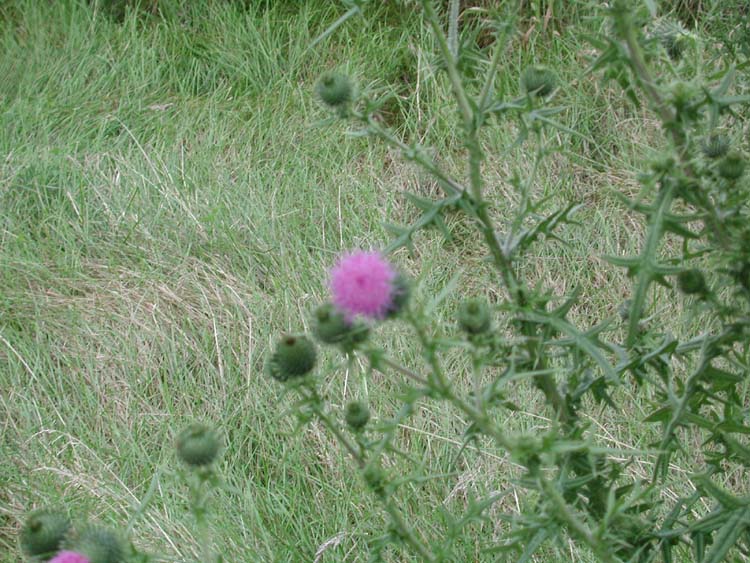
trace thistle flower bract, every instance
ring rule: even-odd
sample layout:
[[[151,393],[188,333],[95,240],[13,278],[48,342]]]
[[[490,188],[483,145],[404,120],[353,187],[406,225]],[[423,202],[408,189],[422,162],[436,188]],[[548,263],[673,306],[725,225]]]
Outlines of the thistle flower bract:
[[[318,340],[326,344],[338,344],[345,350],[352,350],[359,344],[366,340],[369,334],[369,327],[364,323],[360,321],[349,322],[345,317],[332,303],[325,303],[317,308],[313,315],[312,332]]]
[[[397,274],[393,267],[389,264],[379,252],[356,251],[343,257],[331,271],[331,278],[330,285],[333,303],[344,315],[347,321],[352,321],[359,316],[371,319],[383,319],[394,304],[395,283]]]
[[[521,84],[524,91],[530,95],[536,95],[542,97],[548,96],[555,88],[557,80],[555,74],[550,70],[542,66],[530,66],[525,69],[521,77]]]
[[[663,19],[655,25],[652,35],[664,48],[671,59],[676,60],[680,59],[687,45],[688,36],[688,32],[679,22],[669,19]]]
[[[62,551],[52,558],[49,563],[91,563],[89,559],[83,555],[79,553],[72,551]]]
[[[463,330],[472,335],[480,334],[489,330],[491,326],[491,318],[489,309],[486,302],[477,298],[464,301],[459,308],[458,315],[458,323]]]
[[[408,280],[405,275],[398,272],[394,281],[391,292],[391,302],[386,312],[386,318],[392,318],[397,316],[407,306],[411,293],[411,288]]]
[[[315,366],[317,355],[314,343],[303,335],[286,335],[281,338],[269,360],[268,365],[269,374],[274,378],[283,382],[299,378],[309,373]]]
[[[21,531],[20,540],[22,549],[29,557],[36,557],[42,560],[48,560],[57,552],[71,527],[71,522],[65,513],[48,509],[42,509],[33,512],[28,516]]]
[[[82,556],[90,563],[122,563],[125,559],[125,552],[122,541],[117,533],[111,530],[96,526],[91,526],[86,528],[79,534],[66,543],[66,549]]]
[[[189,426],[182,431],[178,436],[176,442],[176,447],[178,456],[183,462],[192,467],[202,467],[211,464],[217,457],[220,447],[220,442],[218,437],[214,431],[209,427],[205,425],[196,423]]]
[[[729,139],[725,135],[719,134],[714,134],[704,140],[701,146],[703,154],[710,159],[716,159],[726,155],[729,149],[730,145]]]
[[[346,422],[350,429],[356,432],[361,431],[367,424],[370,418],[370,413],[366,404],[358,401],[355,401],[350,403],[346,406],[345,417]]]
[[[744,173],[746,166],[746,162],[744,157],[739,151],[734,151],[725,156],[718,166],[719,175],[725,179],[732,181],[738,180]]]
[[[354,88],[349,77],[338,73],[327,73],[321,76],[316,86],[316,93],[325,104],[334,108],[338,108],[352,101]]]

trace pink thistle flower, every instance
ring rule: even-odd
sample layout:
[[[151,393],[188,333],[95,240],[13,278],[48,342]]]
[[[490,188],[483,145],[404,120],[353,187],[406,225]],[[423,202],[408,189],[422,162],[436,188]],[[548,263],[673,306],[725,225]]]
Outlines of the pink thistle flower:
[[[372,319],[380,319],[385,317],[392,303],[394,282],[398,274],[378,251],[356,251],[342,257],[336,265],[332,268],[330,284],[333,304],[342,312],[347,320],[351,322],[355,317],[360,316]]]
[[[55,556],[49,563],[90,563],[89,559],[82,555],[76,552],[70,551],[62,551]]]

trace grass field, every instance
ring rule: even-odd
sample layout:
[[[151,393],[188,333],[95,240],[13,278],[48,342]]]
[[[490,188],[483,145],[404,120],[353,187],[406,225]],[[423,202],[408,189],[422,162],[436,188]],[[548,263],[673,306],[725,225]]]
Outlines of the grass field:
[[[385,518],[329,435],[315,424],[298,433],[279,388],[262,373],[264,356],[279,332],[304,330],[311,308],[326,297],[326,270],[342,250],[385,246],[390,238],[382,222],[406,223],[416,216],[402,194],[438,195],[434,184],[378,141],[347,136],[345,124],[320,125],[327,115],[313,97],[313,84],[323,70],[338,68],[353,73],[362,89],[394,88],[398,95],[385,107],[384,120],[402,134],[438,148],[445,167],[463,175],[447,84],[431,72],[432,39],[414,11],[387,2],[364,18],[354,18],[311,52],[307,45],[342,13],[336,2],[270,2],[271,7],[216,0],[173,9],[164,18],[129,16],[120,24],[81,1],[9,0],[0,9],[0,562],[18,561],[16,535],[24,512],[54,502],[81,516],[120,526],[128,520],[159,471],[156,495],[132,533],[138,545],[164,553],[168,561],[194,560],[198,553],[172,446],[176,431],[195,418],[220,427],[227,445],[219,469],[236,491],[218,494],[211,517],[216,543],[228,561],[366,561],[366,543],[382,532]],[[546,162],[535,185],[538,195],[552,195],[550,206],[572,198],[583,203],[581,227],[565,231],[570,246],[540,246],[524,273],[561,292],[579,284],[586,296],[574,316],[582,327],[613,313],[628,294],[629,281],[597,257],[635,252],[641,242],[639,225],[619,205],[611,190],[633,193],[639,164],[661,140],[653,120],[627,107],[620,93],[585,74],[589,47],[565,24],[557,36],[539,29],[512,45],[499,82],[510,93],[517,93],[520,68],[532,61],[553,64],[562,80],[557,102],[570,108],[559,119],[582,136],[559,135],[561,151]],[[510,461],[490,451],[469,451],[454,465],[464,425],[456,411],[426,403],[399,440],[403,448],[448,478],[413,488],[407,499],[409,518],[428,532],[441,527],[441,507],[461,507],[471,491],[508,490],[505,510],[518,504]],[[415,277],[416,299],[425,301],[459,273],[459,295],[501,293],[489,284],[481,248],[458,216],[450,220],[456,239],[446,244],[438,233],[419,236],[414,254],[396,253],[396,261]],[[530,166],[526,148],[499,152],[517,132],[507,126],[489,131],[487,172],[494,211],[501,217],[516,199],[507,177]],[[608,413],[598,435],[604,443],[636,447],[649,441],[641,399],[631,399],[632,412]],[[546,424],[538,391],[523,382],[514,393],[522,411],[506,420],[509,427],[532,429]],[[333,406],[360,394],[360,375],[339,368],[323,387]],[[393,412],[399,382],[375,377],[367,384],[376,418]],[[408,365],[420,362],[399,325],[386,329],[377,337]],[[586,554],[552,546],[538,561],[587,560]],[[448,320],[457,301],[451,297],[438,312]],[[466,377],[466,366],[456,360],[453,375],[458,382]],[[474,544],[461,545],[466,561],[476,558]],[[604,25],[598,18],[582,19],[589,30]]]

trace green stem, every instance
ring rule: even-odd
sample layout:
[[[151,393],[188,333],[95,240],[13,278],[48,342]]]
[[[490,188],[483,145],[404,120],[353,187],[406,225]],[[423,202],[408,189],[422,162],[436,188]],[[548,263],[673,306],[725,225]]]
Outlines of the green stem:
[[[353,113],[353,116],[366,124],[369,132],[382,139],[390,146],[400,149],[403,157],[409,160],[413,160],[441,182],[441,186],[448,195],[454,195],[465,191],[464,187],[439,168],[433,160],[417,147],[413,147],[405,143],[383,127],[373,119],[371,115],[366,116],[358,113]]]
[[[652,266],[656,260],[660,241],[664,231],[663,225],[665,216],[671,206],[674,196],[674,186],[670,183],[660,189],[654,204],[655,210],[649,222],[646,241],[640,256],[641,267],[638,273],[629,318],[628,333],[626,343],[628,347],[632,347],[636,342],[640,328],[640,323],[647,296],[648,289],[653,279],[654,274]]]
[[[401,537],[419,554],[423,561],[434,562],[436,558],[429,549],[416,535],[412,529],[403,518],[402,511],[392,498],[382,495],[376,495],[382,502],[385,510],[389,514]],[[340,429],[320,407],[313,402],[313,411],[326,428],[333,434],[338,441],[347,451],[361,470],[365,468],[366,461],[358,449],[343,433]],[[312,391],[313,395],[317,398],[317,393]]]

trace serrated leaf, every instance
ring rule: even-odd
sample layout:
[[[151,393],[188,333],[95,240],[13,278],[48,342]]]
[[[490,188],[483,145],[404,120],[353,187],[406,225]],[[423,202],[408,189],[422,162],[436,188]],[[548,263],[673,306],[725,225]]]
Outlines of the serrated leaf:
[[[642,420],[646,423],[661,422],[667,422],[671,419],[672,415],[672,407],[668,406],[663,406],[658,409]]]
[[[733,510],[745,507],[750,507],[750,499],[746,498],[738,497],[732,494],[719,485],[713,482],[708,474],[702,473],[693,475],[690,478],[698,489],[708,496],[712,497],[724,507],[728,509]]]
[[[746,507],[733,512],[725,524],[720,528],[712,546],[702,563],[720,563],[725,560],[726,556],[730,550],[736,543],[741,534],[745,531],[750,523],[750,508]]]
[[[601,352],[598,346],[598,341],[594,341],[588,336],[572,325],[565,320],[555,316],[549,316],[534,312],[527,312],[522,315],[525,319],[542,324],[547,324],[559,332],[569,337],[573,345],[578,348],[591,358],[602,370],[606,377],[610,382],[619,384],[619,379],[617,373]]]

